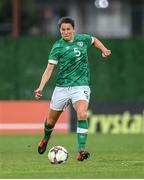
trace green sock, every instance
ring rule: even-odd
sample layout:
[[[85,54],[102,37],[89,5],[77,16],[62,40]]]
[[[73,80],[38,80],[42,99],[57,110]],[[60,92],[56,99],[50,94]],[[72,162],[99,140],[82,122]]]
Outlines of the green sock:
[[[47,121],[46,119],[44,126],[44,138],[45,140],[49,140],[54,127],[53,125],[49,125],[48,126]]]
[[[80,149],[85,149],[86,140],[87,140],[88,126],[88,121],[86,120],[78,120],[77,131],[78,146],[78,151],[82,150]]]

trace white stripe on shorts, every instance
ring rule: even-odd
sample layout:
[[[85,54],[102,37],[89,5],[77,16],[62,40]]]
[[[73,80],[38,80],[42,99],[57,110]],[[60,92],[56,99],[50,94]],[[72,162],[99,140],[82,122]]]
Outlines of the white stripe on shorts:
[[[88,129],[81,128],[77,128],[77,133],[87,133],[88,131]]]

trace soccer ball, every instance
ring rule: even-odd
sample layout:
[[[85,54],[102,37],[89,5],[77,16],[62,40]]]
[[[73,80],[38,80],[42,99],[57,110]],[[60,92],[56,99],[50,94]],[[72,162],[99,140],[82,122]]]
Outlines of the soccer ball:
[[[66,162],[68,159],[68,152],[64,147],[60,146],[55,146],[51,148],[48,153],[48,157],[49,161],[53,164],[58,164]]]

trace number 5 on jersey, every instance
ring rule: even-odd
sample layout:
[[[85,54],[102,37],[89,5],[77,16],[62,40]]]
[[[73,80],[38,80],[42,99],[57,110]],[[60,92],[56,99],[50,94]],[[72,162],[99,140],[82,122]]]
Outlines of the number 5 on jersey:
[[[74,48],[74,52],[77,58],[78,57],[82,54],[81,53],[78,49],[79,48]]]

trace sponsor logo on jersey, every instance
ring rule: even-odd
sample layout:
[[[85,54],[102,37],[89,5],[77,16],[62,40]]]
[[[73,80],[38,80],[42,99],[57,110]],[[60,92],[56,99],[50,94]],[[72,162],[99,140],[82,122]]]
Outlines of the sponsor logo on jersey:
[[[66,50],[69,50],[71,48],[68,46],[67,45]]]

